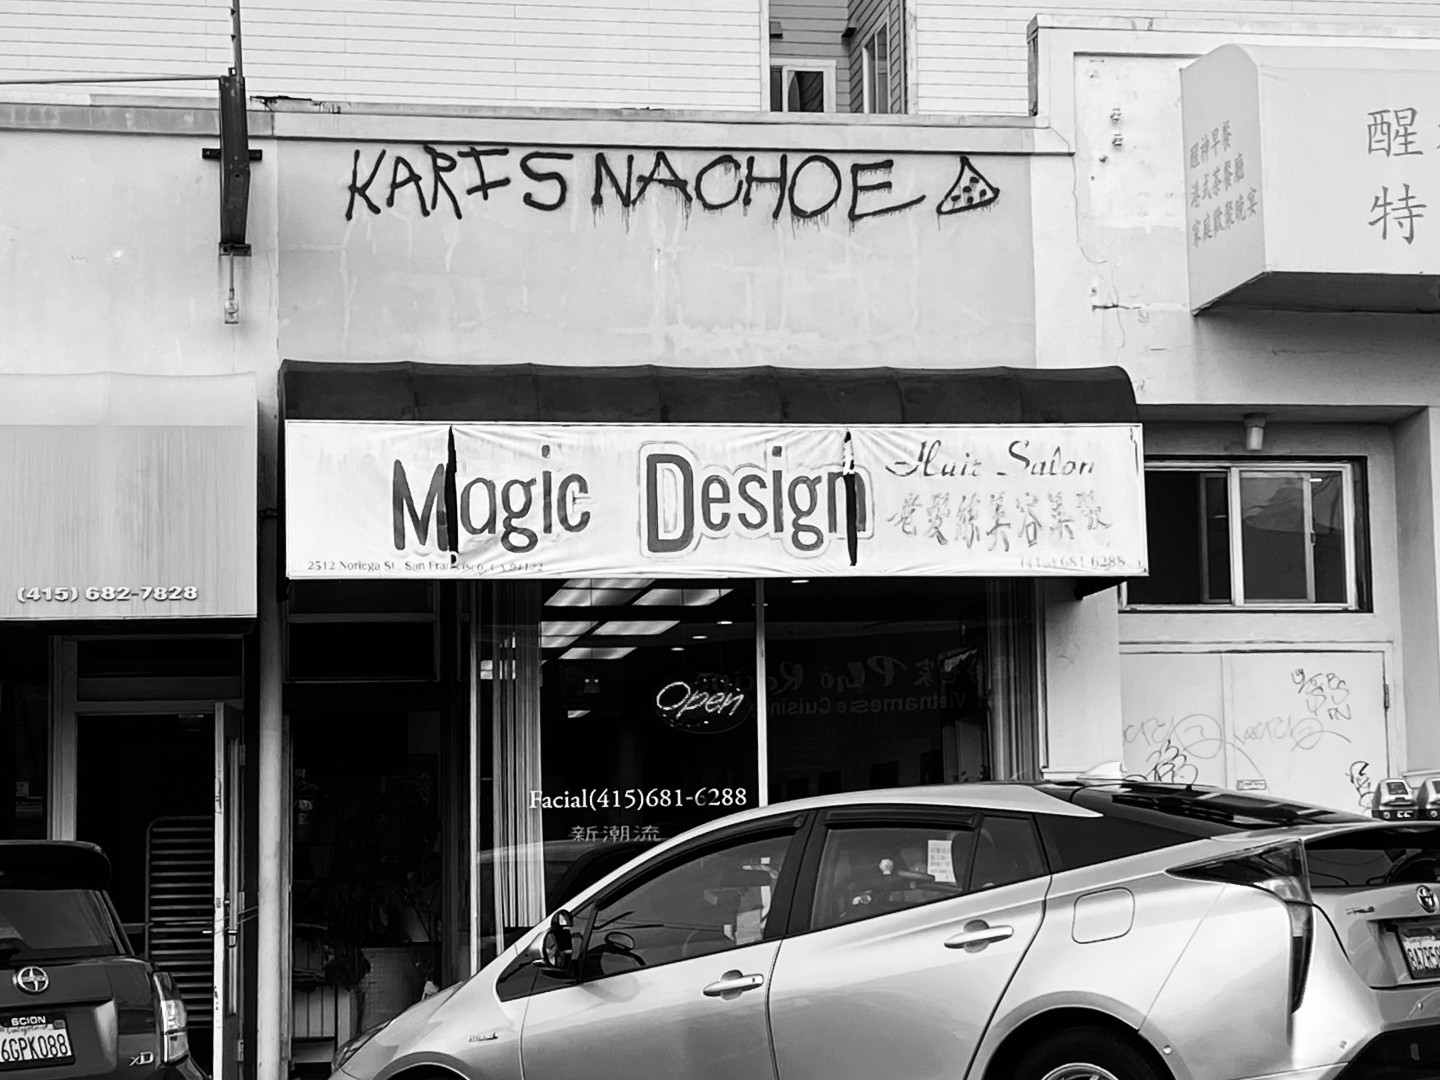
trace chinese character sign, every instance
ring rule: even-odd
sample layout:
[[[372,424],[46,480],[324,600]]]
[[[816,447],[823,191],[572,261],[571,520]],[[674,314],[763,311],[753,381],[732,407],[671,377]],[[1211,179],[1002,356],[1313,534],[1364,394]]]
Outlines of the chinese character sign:
[[[1119,575],[1145,573],[1146,553],[1139,431],[1134,425],[841,426],[361,423],[289,421],[286,432],[287,572],[293,578],[485,577],[875,575]]]
[[[1378,302],[1408,304],[1411,293],[1401,277],[1433,277],[1440,254],[1440,232],[1433,228],[1440,199],[1440,55],[1430,51],[1399,48],[1318,49],[1229,45],[1217,49],[1182,69],[1186,227],[1192,307],[1198,310],[1261,275],[1291,275],[1291,289],[1318,275],[1362,275],[1370,278],[1366,292]],[[1241,238],[1254,231],[1254,244]]]
[[[1254,277],[1264,269],[1267,201],[1264,183],[1258,105],[1245,74],[1246,57],[1237,51],[1221,49],[1182,71],[1182,115],[1185,233],[1193,307],[1216,297]]]
[[[1416,124],[1419,114],[1413,105],[1375,109],[1366,113],[1366,137],[1368,173],[1376,177],[1380,191],[1371,199],[1369,227],[1378,228],[1381,242],[1394,238],[1408,245],[1414,243],[1417,222],[1424,217],[1427,206],[1404,177],[1411,175],[1412,163],[1387,160],[1425,156],[1424,148],[1418,143]],[[1378,155],[1381,161],[1370,162]]]

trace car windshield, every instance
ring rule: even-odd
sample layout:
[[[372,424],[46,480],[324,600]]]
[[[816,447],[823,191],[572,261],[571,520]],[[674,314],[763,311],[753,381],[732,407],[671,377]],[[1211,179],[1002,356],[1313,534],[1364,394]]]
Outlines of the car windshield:
[[[119,955],[122,951],[107,909],[99,895],[89,890],[69,889],[20,889],[0,888],[0,961],[19,961]]]

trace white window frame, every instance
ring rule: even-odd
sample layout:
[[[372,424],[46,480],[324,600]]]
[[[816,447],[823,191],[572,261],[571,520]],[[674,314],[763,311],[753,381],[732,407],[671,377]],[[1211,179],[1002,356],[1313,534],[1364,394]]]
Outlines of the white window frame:
[[[862,112],[866,114],[877,114],[872,86],[875,79],[875,43],[881,33],[885,33],[887,62],[886,73],[886,114],[890,113],[889,104],[890,61],[891,47],[888,23],[882,21],[876,25],[862,47]]]
[[[779,69],[782,74],[782,90],[780,98],[780,112],[788,112],[788,88],[792,73],[805,72],[821,72],[823,81],[823,113],[832,113],[836,112],[837,84],[837,63],[834,59],[796,60],[787,60],[777,62],[772,59],[771,70]]]
[[[1260,461],[1215,460],[1145,461],[1144,472],[1226,473],[1231,592],[1229,600],[1204,601],[1196,604],[1143,604],[1130,602],[1127,586],[1121,589],[1121,610],[1140,612],[1191,611],[1217,612],[1258,611],[1358,611],[1359,603],[1357,538],[1360,525],[1355,498],[1356,467],[1350,462],[1272,459]],[[1309,472],[1341,473],[1346,599],[1342,602],[1317,602],[1313,600],[1249,600],[1245,598],[1240,477],[1263,472],[1281,476]],[[1204,531],[1200,536],[1202,589],[1209,593],[1209,560]],[[1306,532],[1313,534],[1313,504],[1308,484],[1304,508]],[[1313,552],[1306,565],[1308,596],[1315,597],[1315,572]]]

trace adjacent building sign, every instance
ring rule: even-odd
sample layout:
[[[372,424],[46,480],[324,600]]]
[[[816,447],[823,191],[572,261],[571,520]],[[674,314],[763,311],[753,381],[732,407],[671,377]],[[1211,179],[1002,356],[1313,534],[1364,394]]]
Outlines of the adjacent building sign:
[[[1382,310],[1440,310],[1434,283],[1440,264],[1440,93],[1440,53],[1428,50],[1272,48],[1226,45],[1182,70],[1183,154],[1191,308],[1197,311],[1217,301],[1247,306]]]
[[[256,612],[257,412],[252,376],[177,377],[109,374],[0,376],[0,501],[7,508],[0,520],[0,619],[37,620],[224,617],[253,617]]]
[[[286,570],[292,578],[576,577],[647,574],[681,577],[820,575],[1135,575],[1147,570],[1139,426],[1091,425],[935,427],[438,423],[286,422]]]

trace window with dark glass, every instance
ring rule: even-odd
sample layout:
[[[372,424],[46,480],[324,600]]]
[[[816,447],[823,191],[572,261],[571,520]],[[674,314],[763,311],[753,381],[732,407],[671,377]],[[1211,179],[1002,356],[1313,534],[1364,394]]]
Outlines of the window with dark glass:
[[[823,929],[1042,876],[1048,872],[1033,824],[1025,817],[960,815],[945,823],[902,823],[828,828],[819,868],[810,929]]]
[[[1126,603],[1132,606],[1159,605],[1289,606],[1298,605],[1360,606],[1363,582],[1363,506],[1356,469],[1347,464],[1293,464],[1287,463],[1194,465],[1162,462],[1148,465],[1145,480],[1150,574],[1126,584]]]
[[[715,954],[765,941],[776,890],[793,834],[788,833],[747,838],[692,858],[603,901],[594,914],[583,961],[583,978],[593,979]]]
[[[833,109],[835,75],[833,66],[808,66],[799,60],[771,66],[771,111],[784,112],[823,113]]]
[[[970,579],[854,579],[819,582],[786,579],[765,583],[769,795],[771,803],[828,792],[991,779],[992,694],[1005,642],[990,633],[992,606],[987,582]]]

